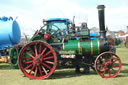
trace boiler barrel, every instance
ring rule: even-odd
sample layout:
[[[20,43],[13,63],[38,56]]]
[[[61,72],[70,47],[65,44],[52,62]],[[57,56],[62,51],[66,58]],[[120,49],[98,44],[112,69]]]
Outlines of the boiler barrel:
[[[21,38],[21,35],[20,28],[16,20],[14,20],[10,17],[11,18],[3,17],[1,18],[0,19],[0,49],[2,49],[6,47],[11,46],[15,44],[18,44]]]
[[[92,39],[84,41],[74,40],[70,40],[66,43],[63,43],[63,44],[62,48],[63,46],[63,50],[71,51],[75,51],[77,55],[78,54],[83,54],[87,56],[94,56],[106,51],[109,51],[109,47],[107,46],[109,46],[106,42],[106,41],[98,39],[90,40]]]
[[[99,39],[94,39],[96,40],[88,40],[84,41],[74,40],[69,40],[68,43],[64,43],[63,46],[63,50],[74,50],[77,52],[75,53],[82,54],[80,53],[84,54],[83,53],[87,55],[91,55],[91,56],[99,54],[101,49],[100,48],[100,43]]]

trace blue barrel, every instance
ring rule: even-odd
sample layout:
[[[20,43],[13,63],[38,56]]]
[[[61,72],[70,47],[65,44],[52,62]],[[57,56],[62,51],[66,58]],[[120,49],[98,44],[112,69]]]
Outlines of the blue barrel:
[[[0,50],[1,50],[7,47],[12,46],[19,43],[21,38],[21,35],[20,28],[16,20],[13,20],[12,17],[7,18],[9,17],[3,17],[1,18],[0,19]]]

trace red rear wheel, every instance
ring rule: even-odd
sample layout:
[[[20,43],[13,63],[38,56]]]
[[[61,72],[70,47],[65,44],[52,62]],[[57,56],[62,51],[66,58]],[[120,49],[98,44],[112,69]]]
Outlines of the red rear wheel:
[[[54,71],[56,66],[57,59],[56,58],[56,54],[52,48],[51,46],[44,42],[38,41],[34,41],[28,44],[23,48],[22,49],[19,56],[19,66],[21,70],[24,74],[25,75],[31,79],[44,79],[51,75]]]
[[[101,54],[96,58],[95,64],[95,68],[97,73],[104,78],[112,78],[116,77],[119,73],[121,69],[121,61],[119,57],[115,54],[110,52],[105,52]]]

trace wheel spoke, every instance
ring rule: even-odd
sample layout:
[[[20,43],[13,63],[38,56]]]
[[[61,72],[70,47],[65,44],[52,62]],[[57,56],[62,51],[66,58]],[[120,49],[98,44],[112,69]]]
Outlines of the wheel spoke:
[[[107,55],[105,55],[106,61],[105,59],[106,63],[108,60]]]
[[[36,67],[34,75],[35,78],[37,74],[37,67]]]
[[[119,60],[117,59],[112,62],[113,63],[114,63]]]
[[[46,57],[42,59],[44,60],[51,59],[55,57],[51,56],[50,57]]]
[[[28,61],[24,62],[24,64],[28,64],[34,62],[32,61]]]
[[[31,64],[26,67],[24,68],[26,69],[30,68],[33,64]]]
[[[35,56],[37,56],[37,49],[35,44]]]
[[[39,71],[41,76],[42,76],[42,72],[40,66],[39,67]]]
[[[52,68],[51,67],[44,63],[41,64],[44,65],[46,67],[51,70]]]
[[[116,71],[112,68],[111,67],[112,71],[116,73]]]
[[[104,76],[106,72],[106,67],[103,73],[103,77]]]
[[[33,54],[35,57],[35,54],[32,49],[31,47],[28,47]]]
[[[30,57],[34,58],[34,56],[27,52],[27,53]]]
[[[50,51],[46,53],[43,57],[45,57],[53,51],[51,49]]]
[[[47,74],[48,74],[45,68],[42,66],[42,68],[47,76]]]
[[[103,67],[99,68],[97,69],[99,70],[103,70],[105,68]]]
[[[22,58],[32,60],[33,58],[28,57],[24,57]]]
[[[111,72],[109,68],[108,71],[109,76],[111,76]]]
[[[97,64],[97,65],[101,65],[104,66],[104,64],[98,63]]]
[[[112,60],[114,55],[112,55],[110,59],[110,63]]]
[[[47,49],[48,48],[44,48],[41,54],[41,57]]]
[[[112,67],[121,67],[118,65],[112,65]]]
[[[104,58],[100,58],[104,63],[106,62],[102,59]]]
[[[35,67],[33,64],[33,67],[30,69],[29,73],[30,75],[32,71],[33,71]]]
[[[54,64],[56,63],[49,61],[45,61],[47,63],[55,65]]]
[[[40,43],[39,50],[39,55],[41,52],[42,45]]]

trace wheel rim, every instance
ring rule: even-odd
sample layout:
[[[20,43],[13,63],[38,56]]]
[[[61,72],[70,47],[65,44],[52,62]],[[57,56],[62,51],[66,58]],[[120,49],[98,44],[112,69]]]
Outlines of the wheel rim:
[[[115,54],[110,52],[105,52],[101,54],[97,57],[97,58],[95,62],[95,68],[97,73],[104,78],[112,78],[116,77],[119,73],[121,69],[121,61],[119,57]]]
[[[56,66],[56,55],[54,51],[51,46],[44,42],[38,41],[34,41],[28,44],[23,48],[22,49],[19,56],[19,65],[21,70],[24,74],[25,75],[31,79],[44,79],[51,75],[54,71]]]
[[[17,47],[15,47],[11,49],[10,52],[10,61],[11,65],[16,66],[18,65],[18,51]]]

